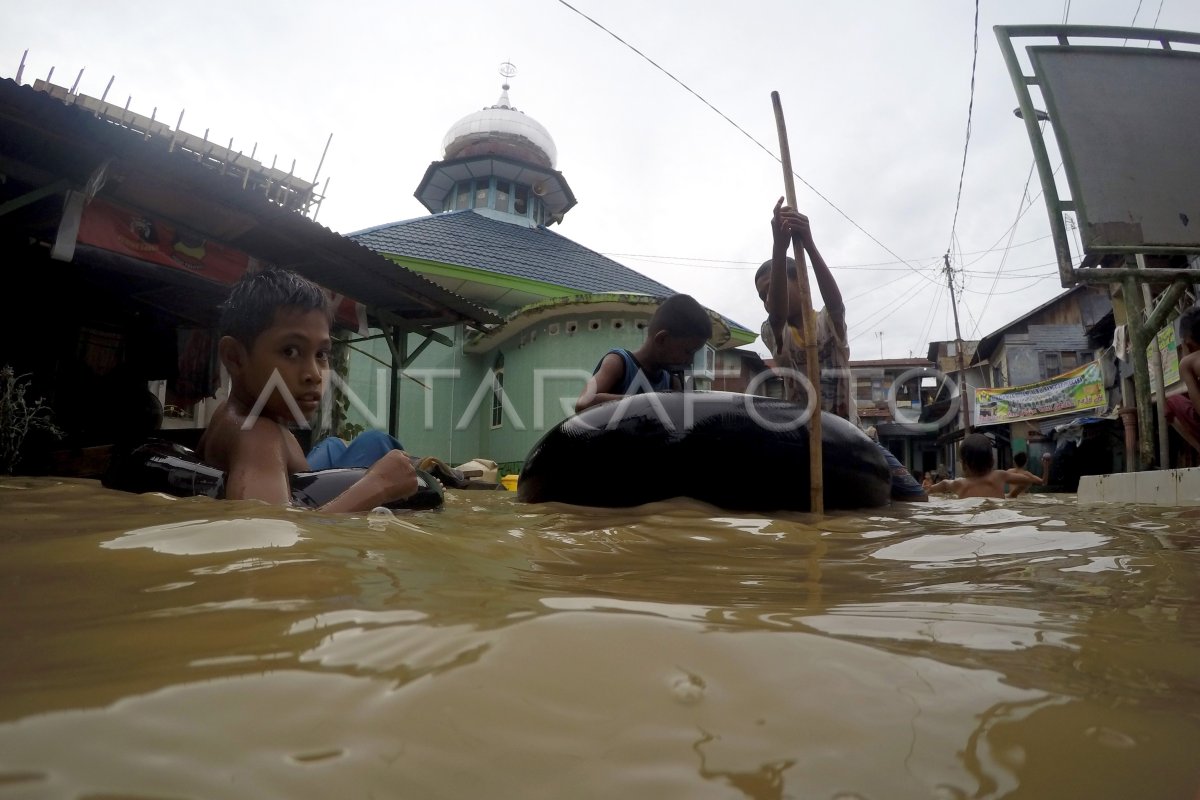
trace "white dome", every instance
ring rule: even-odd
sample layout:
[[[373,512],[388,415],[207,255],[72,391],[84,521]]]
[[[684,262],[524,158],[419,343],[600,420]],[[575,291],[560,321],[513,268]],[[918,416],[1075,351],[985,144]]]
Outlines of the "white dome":
[[[496,105],[475,112],[464,117],[451,126],[443,141],[444,157],[451,158],[451,153],[477,141],[482,142],[493,136],[499,136],[504,138],[517,137],[524,140],[542,152],[547,158],[551,167],[556,168],[557,153],[554,141],[545,127],[530,117],[510,106],[506,90]]]

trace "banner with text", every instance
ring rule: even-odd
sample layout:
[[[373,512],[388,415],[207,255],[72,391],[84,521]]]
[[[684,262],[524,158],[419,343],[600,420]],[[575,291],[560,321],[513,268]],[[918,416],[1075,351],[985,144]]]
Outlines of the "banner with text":
[[[1015,387],[980,388],[975,390],[974,426],[983,426],[1071,414],[1092,409],[1103,409],[1107,407],[1101,365],[1095,361],[1069,372],[1038,383]]]

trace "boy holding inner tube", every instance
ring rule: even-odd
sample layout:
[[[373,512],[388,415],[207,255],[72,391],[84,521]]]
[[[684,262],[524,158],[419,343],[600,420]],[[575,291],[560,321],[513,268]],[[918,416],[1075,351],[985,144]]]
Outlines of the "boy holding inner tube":
[[[289,474],[313,470],[287,422],[310,419],[319,409],[329,364],[331,322],[327,298],[318,286],[292,272],[276,268],[245,275],[232,289],[221,313],[218,354],[232,381],[229,397],[218,406],[199,444],[202,460],[226,472],[226,499],[254,499],[285,506],[290,500]],[[395,441],[381,432],[370,431],[356,439],[334,463],[321,463],[318,468],[370,465],[363,477],[320,509],[332,512],[364,511],[411,496],[419,488],[414,466]]]
[[[808,403],[807,392],[797,376],[806,374],[807,358],[804,338],[803,307],[798,269],[806,269],[805,252],[810,258],[824,307],[817,315],[817,348],[820,372],[819,386],[820,408],[858,425],[859,421],[850,383],[849,352],[844,303],[835,279],[814,243],[809,220],[805,215],[783,204],[785,198],[780,198],[775,205],[771,222],[773,243],[772,258],[760,266],[755,276],[755,285],[769,318],[762,325],[761,338],[772,354],[778,368],[785,370],[783,377],[785,398],[793,402]],[[928,501],[928,495],[896,457],[875,439],[889,466],[892,485],[891,497],[895,501]],[[786,254],[794,237],[799,238],[795,261]]]
[[[666,299],[658,308],[648,324],[646,341],[635,351],[619,348],[611,349],[601,359],[575,405],[576,413],[601,403],[633,394],[683,389],[681,374],[691,364],[695,354],[712,336],[712,322],[707,312],[693,297],[683,294],[676,294]]]

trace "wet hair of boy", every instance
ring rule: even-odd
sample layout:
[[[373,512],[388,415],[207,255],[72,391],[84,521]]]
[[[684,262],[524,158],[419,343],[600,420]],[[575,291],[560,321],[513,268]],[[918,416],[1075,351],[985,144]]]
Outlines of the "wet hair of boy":
[[[664,331],[670,336],[676,338],[691,338],[708,340],[712,335],[712,321],[707,312],[692,296],[684,294],[676,294],[664,300],[651,319],[648,328],[650,337],[660,331]]]
[[[786,274],[789,279],[794,279],[798,277],[797,266],[795,260],[791,257],[786,257],[785,262],[785,270]],[[761,265],[756,272],[754,279],[756,284],[762,277],[768,273],[772,265],[772,261],[768,260]]]
[[[973,473],[980,474],[990,471],[994,465],[991,440],[984,434],[975,433],[966,436],[960,450],[960,455],[964,466]]]
[[[1194,306],[1184,312],[1180,319],[1180,330],[1181,338],[1188,339],[1195,343],[1200,344],[1200,306]]]
[[[1020,468],[1024,468],[1028,460],[1027,454],[1023,452],[1019,452],[1014,455],[1014,463],[1016,467]]]
[[[257,337],[274,323],[277,310],[285,308],[303,311],[318,310],[330,316],[329,302],[321,289],[310,281],[291,271],[277,268],[271,268],[253,273],[246,273],[231,289],[229,297],[220,309],[219,333],[223,336],[231,336],[248,348],[252,347]]]

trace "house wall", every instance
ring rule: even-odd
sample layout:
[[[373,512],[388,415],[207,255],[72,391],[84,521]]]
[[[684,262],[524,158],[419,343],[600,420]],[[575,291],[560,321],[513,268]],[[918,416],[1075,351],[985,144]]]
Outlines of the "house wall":
[[[572,413],[574,404],[599,360],[611,348],[637,349],[644,340],[649,314],[630,312],[584,313],[557,317],[531,327],[487,353],[464,353],[462,327],[445,329],[441,332],[455,340],[454,348],[432,343],[400,378],[400,440],[412,454],[437,457],[453,465],[479,457],[491,459],[516,472],[534,443],[546,432]],[[349,386],[374,410],[380,378],[387,383],[388,370],[365,355],[351,355]],[[504,390],[510,405],[499,426],[493,427],[491,369],[503,355]],[[386,343],[381,340],[355,345],[386,362],[390,357]],[[457,370],[459,378],[422,376],[422,370]],[[370,420],[353,410],[347,418],[362,425]],[[385,426],[387,405],[385,393],[379,417]],[[416,349],[421,339],[414,335],[409,338],[409,351]],[[427,389],[411,380],[420,379]]]

